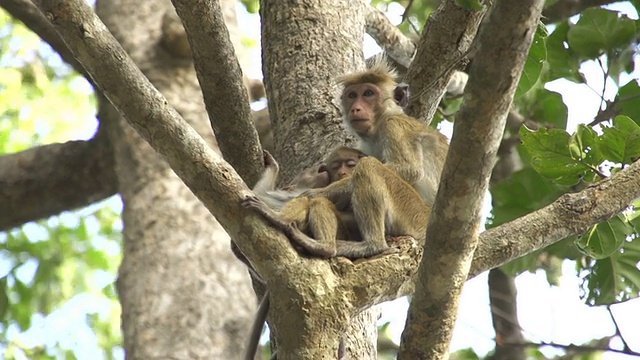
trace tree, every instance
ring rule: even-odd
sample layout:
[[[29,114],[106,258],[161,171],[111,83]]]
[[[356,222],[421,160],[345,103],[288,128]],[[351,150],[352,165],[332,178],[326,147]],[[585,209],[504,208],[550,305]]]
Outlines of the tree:
[[[282,161],[285,180],[321,158],[332,146],[349,140],[341,130],[339,111],[335,105],[332,79],[362,65],[362,38],[365,27],[402,66],[415,53],[405,77],[415,95],[407,111],[429,122],[434,116],[453,70],[467,56],[471,58],[469,83],[461,103],[446,101],[449,109],[457,108],[454,136],[422,258],[422,245],[404,238],[397,254],[355,263],[340,258],[327,261],[301,258],[283,237],[255,215],[239,207],[239,201],[260,174],[261,156],[240,69],[221,14],[229,14],[234,2],[173,1],[178,17],[168,2],[109,1],[96,3],[97,18],[83,2],[36,1],[41,13],[27,1],[3,0],[0,5],[47,40],[77,70],[90,76],[98,90],[100,128],[92,141],[51,145],[0,158],[9,207],[1,211],[2,229],[88,203],[118,191],[124,200],[124,259],[119,271],[118,290],[123,309],[122,324],[127,357],[229,358],[238,352],[251,315],[253,299],[241,265],[228,251],[228,237],[210,214],[215,217],[266,282],[271,296],[270,321],[281,358],[331,358],[346,327],[349,350],[356,358],[372,357],[371,328],[375,310],[362,311],[383,300],[415,292],[399,358],[446,358],[459,289],[466,278],[534,251],[567,258],[568,254],[541,248],[592,229],[578,244],[591,256],[624,265],[637,261],[634,213],[599,224],[621,213],[640,194],[639,151],[634,142],[639,132],[635,107],[628,101],[637,95],[637,83],[624,86],[597,123],[623,113],[601,135],[583,126],[572,136],[560,129],[529,131],[521,124],[537,125],[544,119],[562,122],[562,114],[551,113],[559,98],[543,89],[544,83],[558,77],[577,78],[578,65],[586,58],[606,58],[609,78],[631,70],[636,23],[601,9],[585,10],[577,26],[561,23],[550,37],[536,27],[542,6],[541,1],[495,1],[489,7],[473,2],[443,1],[430,18],[416,47],[366,3],[337,1],[291,3],[261,1],[264,80],[275,137],[276,154]],[[627,270],[615,283],[612,299],[594,294],[605,287],[602,263],[590,262],[592,302],[621,301],[638,295],[639,281]],[[480,206],[498,150],[502,173],[494,171],[494,227],[478,236]],[[594,5],[560,1],[544,10],[548,20],[558,21]],[[505,213],[515,199],[513,181],[543,194],[519,207],[519,219]],[[36,186],[30,189],[18,163],[41,170]],[[520,161],[516,139],[522,139],[530,157],[523,165],[509,166],[506,160]],[[518,86],[517,111],[509,112],[522,67],[526,75]],[[609,178],[601,171],[604,160],[618,164]],[[545,178],[581,191],[556,197],[570,189],[550,186]],[[591,36],[605,24],[614,36]],[[39,207],[27,206],[29,197],[41,200]],[[216,146],[211,127],[225,160],[211,149]],[[508,135],[498,148],[506,122]],[[525,65],[531,41],[534,46]],[[59,164],[53,170],[42,164]],[[584,182],[596,183],[583,189]]]

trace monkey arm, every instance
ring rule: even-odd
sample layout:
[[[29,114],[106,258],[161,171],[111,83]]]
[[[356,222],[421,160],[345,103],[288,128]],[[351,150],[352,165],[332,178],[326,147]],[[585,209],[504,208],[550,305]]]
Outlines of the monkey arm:
[[[336,181],[323,188],[313,189],[304,192],[299,196],[304,196],[313,198],[318,197],[325,197],[335,204],[338,210],[346,210],[349,206],[351,200],[352,188],[351,175]]]

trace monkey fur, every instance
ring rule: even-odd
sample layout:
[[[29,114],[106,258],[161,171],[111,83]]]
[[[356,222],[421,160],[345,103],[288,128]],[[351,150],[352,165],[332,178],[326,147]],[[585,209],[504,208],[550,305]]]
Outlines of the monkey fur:
[[[424,240],[427,220],[436,195],[442,169],[448,149],[446,137],[424,123],[405,114],[397,101],[398,94],[394,71],[381,58],[372,62],[367,70],[344,76],[337,81],[344,87],[341,98],[346,126],[359,138],[358,148],[371,157],[363,159],[359,162],[351,176],[333,183],[324,188],[308,190],[303,196],[327,198],[340,209],[347,204],[351,204],[356,222],[362,236],[362,242],[349,242],[337,241],[337,255],[353,257],[369,257],[383,252],[389,249],[384,236],[410,235],[419,240]],[[314,249],[305,241],[301,241],[296,235],[293,239],[312,253]]]

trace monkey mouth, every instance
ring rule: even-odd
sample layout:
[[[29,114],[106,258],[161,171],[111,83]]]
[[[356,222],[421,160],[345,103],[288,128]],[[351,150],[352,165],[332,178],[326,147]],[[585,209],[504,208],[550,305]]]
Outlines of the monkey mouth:
[[[368,120],[369,119],[359,118],[354,118],[356,119],[351,119],[350,122],[353,123],[367,122]]]

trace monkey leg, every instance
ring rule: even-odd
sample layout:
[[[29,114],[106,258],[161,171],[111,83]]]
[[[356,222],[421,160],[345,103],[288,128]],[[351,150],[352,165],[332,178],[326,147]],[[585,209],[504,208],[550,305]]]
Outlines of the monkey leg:
[[[326,203],[321,200],[311,199],[302,197],[294,199],[285,204],[280,214],[275,212],[256,196],[249,196],[242,201],[242,206],[253,209],[260,214],[277,228],[283,232],[293,242],[301,246],[312,255],[327,258],[335,256],[335,239],[338,223],[337,216],[330,210],[334,206],[325,199]],[[323,236],[330,234],[328,243],[316,241],[303,232],[307,229],[314,229],[308,231],[316,231]],[[318,216],[317,220],[311,222],[310,217],[312,212]],[[333,215],[333,219],[325,214],[328,212]],[[327,206],[331,207],[328,211],[323,208]]]

